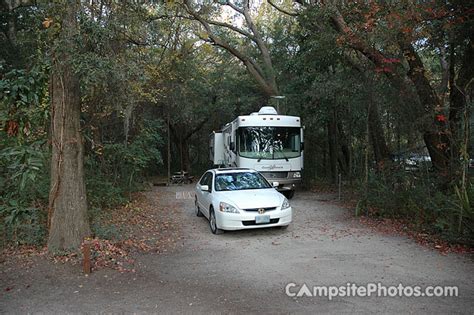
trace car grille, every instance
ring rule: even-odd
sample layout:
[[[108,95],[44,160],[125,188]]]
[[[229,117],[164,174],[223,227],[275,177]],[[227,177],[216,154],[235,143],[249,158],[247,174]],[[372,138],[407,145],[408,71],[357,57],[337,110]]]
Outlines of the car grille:
[[[270,219],[270,222],[268,223],[257,224],[255,220],[246,221],[242,221],[242,223],[244,226],[261,225],[270,224],[274,224],[279,222],[279,218],[273,218],[275,219]]]
[[[272,179],[283,178],[287,178],[288,176],[288,172],[259,172],[267,179]]]
[[[261,208],[251,208],[247,209],[243,209],[244,211],[257,212],[258,212],[259,209],[263,209]],[[276,207],[268,207],[266,208],[262,208],[266,211],[264,212],[276,210]]]

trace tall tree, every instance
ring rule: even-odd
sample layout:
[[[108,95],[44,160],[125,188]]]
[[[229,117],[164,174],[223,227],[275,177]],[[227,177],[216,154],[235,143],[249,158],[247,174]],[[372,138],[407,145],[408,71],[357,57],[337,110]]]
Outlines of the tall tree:
[[[321,20],[312,21],[318,31],[328,30],[328,25],[339,34],[338,44],[342,46],[353,50],[371,62],[374,70],[385,75],[393,87],[405,93],[413,95],[410,105],[414,114],[410,116],[422,137],[429,152],[433,166],[442,174],[448,174],[455,159],[451,158],[456,145],[451,137],[442,101],[432,84],[429,75],[429,70],[422,60],[420,45],[431,41],[434,25],[442,28],[447,26],[458,18],[466,19],[459,9],[446,10],[446,3],[440,2],[418,3],[404,2],[381,5],[375,2],[370,2],[363,4],[353,3],[337,4],[333,1],[296,1],[310,11],[322,11]]]
[[[218,10],[225,6],[231,9],[238,17],[242,22],[242,27],[236,26],[237,22],[232,24],[221,21],[214,20],[208,16],[211,10],[216,9],[214,6],[202,6],[199,11],[189,0],[185,0],[184,3],[186,10],[192,18],[199,22],[202,26],[206,35],[200,37],[204,40],[227,51],[241,61],[267,97],[280,95],[276,79],[276,76],[270,53],[269,46],[251,14],[251,4],[249,0],[237,1],[226,0],[220,1],[217,7]],[[236,45],[223,36],[219,36],[225,31],[230,31],[233,36],[238,36],[242,38],[244,43],[250,44],[249,47],[257,50],[256,56],[249,51],[247,45]]]
[[[77,48],[75,37],[78,33],[77,15],[79,7],[79,2],[75,0],[69,0],[64,2],[61,28],[56,47],[54,51],[50,83],[51,105],[51,141],[52,147],[51,170],[51,185],[49,197],[49,219],[50,223],[48,245],[50,251],[74,249],[78,248],[85,237],[90,236],[90,229],[87,214],[87,202],[84,178],[84,148],[80,124],[81,102],[79,80],[73,69],[73,54]]]

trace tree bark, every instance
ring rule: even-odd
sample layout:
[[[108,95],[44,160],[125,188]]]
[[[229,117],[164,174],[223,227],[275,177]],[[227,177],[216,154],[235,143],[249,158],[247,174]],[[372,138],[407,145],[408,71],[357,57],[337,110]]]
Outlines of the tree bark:
[[[80,119],[81,105],[79,81],[72,68],[71,53],[76,48],[73,42],[73,38],[77,30],[76,16],[79,3],[73,0],[66,3],[65,12],[63,17],[62,28],[59,38],[60,42],[53,58],[52,71],[50,84],[51,94],[51,136],[52,148],[51,171],[51,186],[49,198],[49,220],[50,224],[48,244],[49,251],[68,250],[78,249],[84,238],[90,235],[90,229],[87,214],[87,202],[84,175],[84,147],[80,127]]]
[[[188,139],[183,139],[180,146],[181,148],[181,170],[184,171],[189,172],[191,168],[190,162],[189,149],[190,149]]]
[[[436,122],[434,115],[441,109],[441,101],[427,79],[424,66],[419,56],[408,39],[403,39],[400,44],[410,68],[407,74],[410,79],[413,83],[421,104],[424,108],[426,114],[432,116],[431,121],[423,126],[423,138],[431,158],[432,166],[438,171],[444,174],[448,173],[450,161],[450,151],[454,143],[447,133],[448,129],[447,124],[443,121]]]
[[[7,35],[8,33],[8,39],[9,39],[12,46],[16,46],[17,41],[16,36],[16,19],[15,14],[13,11],[15,7],[14,1],[4,1],[8,8],[8,21],[7,19],[8,30]]]
[[[369,106],[369,134],[373,149],[375,161],[379,166],[385,161],[389,160],[390,156],[390,152],[387,145],[382,125],[381,125],[379,113],[378,106],[376,102],[372,102],[371,106]]]
[[[454,48],[452,51],[450,70],[451,73],[449,82],[450,90],[449,127],[450,125],[451,136],[455,143],[461,143],[462,133],[462,117],[465,107],[469,105],[466,101],[466,94],[469,94],[469,88],[468,86],[474,77],[474,64],[472,61],[474,58],[474,44],[471,39],[471,43],[464,49],[460,64],[458,76],[455,81],[455,71]],[[453,162],[459,164],[460,153],[459,146],[453,148],[451,153]]]
[[[346,136],[344,131],[342,122],[338,119],[337,122],[337,136],[339,144],[340,149],[339,164],[340,170],[343,175],[348,175],[350,172],[350,164],[351,154],[350,149],[348,144],[348,140]]]
[[[330,170],[331,180],[333,183],[337,183],[337,175],[338,177],[337,170],[338,157],[337,133],[337,127],[335,114],[336,113],[332,112],[327,123],[328,142],[329,154],[329,158]]]
[[[200,130],[204,127],[204,125],[208,122],[210,117],[207,117],[198,123],[190,130],[188,130],[186,134],[185,132],[188,126],[177,123],[178,124],[170,124],[170,128],[171,134],[178,150],[180,155],[180,163],[181,171],[190,171],[191,167],[191,162],[189,154],[190,146],[190,138]]]
[[[368,84],[370,89],[370,105],[368,109],[368,117],[369,137],[373,148],[375,161],[379,166],[382,161],[388,160],[390,157],[390,151],[387,145],[387,143],[379,113],[378,105],[374,97],[374,89],[375,81],[373,75],[368,75],[367,70],[367,63],[369,62],[369,58],[363,54],[360,57],[368,59],[363,62],[358,62],[354,56],[348,53],[345,53],[345,59],[366,78]]]

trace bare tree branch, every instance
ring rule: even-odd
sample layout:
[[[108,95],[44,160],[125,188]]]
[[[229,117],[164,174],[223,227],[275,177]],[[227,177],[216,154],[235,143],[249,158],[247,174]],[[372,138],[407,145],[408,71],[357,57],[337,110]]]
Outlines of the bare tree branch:
[[[274,88],[276,94],[273,95],[279,95],[273,66],[270,54],[266,44],[265,44],[259,31],[253,21],[250,15],[249,10],[249,0],[243,0],[243,14],[245,18],[246,22],[248,26],[252,31],[255,37],[255,41],[262,54],[263,60],[267,70],[268,80],[269,78],[270,83]]]
[[[268,3],[278,11],[286,15],[287,15],[295,17],[299,15],[299,13],[295,12],[291,12],[282,8],[278,6],[271,0],[267,0]]]
[[[193,135],[197,132],[209,121],[210,117],[209,115],[208,117],[207,117],[201,121],[191,130],[186,134],[185,135],[183,139],[185,141],[187,140]]]
[[[245,31],[239,28],[227,23],[217,21],[209,20],[204,20],[208,23],[212,25],[221,26],[232,30],[252,40],[252,41],[256,41],[255,36],[254,36],[248,32]]]
[[[241,14],[244,14],[243,10],[234,4],[229,0],[226,3],[226,5],[230,7],[237,12]]]
[[[227,23],[207,20],[203,17],[191,7],[190,0],[185,0],[184,5],[187,12],[204,27],[208,38],[198,35],[202,39],[224,49],[233,55],[243,63],[249,72],[255,79],[267,96],[278,95],[278,91],[274,74],[273,67],[268,49],[256,27],[253,22],[249,12],[248,1],[244,1],[242,9],[229,1],[224,5],[228,5],[244,16],[247,25],[252,33],[247,32],[241,29]],[[256,44],[262,55],[265,72],[256,61],[238,49],[234,47],[227,42],[223,40],[213,32],[210,25],[214,25],[224,27],[234,31],[250,39]]]

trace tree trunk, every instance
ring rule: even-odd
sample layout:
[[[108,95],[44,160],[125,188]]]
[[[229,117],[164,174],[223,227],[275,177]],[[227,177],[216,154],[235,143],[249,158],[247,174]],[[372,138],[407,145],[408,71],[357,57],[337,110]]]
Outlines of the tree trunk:
[[[80,114],[81,106],[79,81],[73,71],[70,54],[75,48],[72,40],[77,30],[76,17],[78,2],[74,1],[68,1],[65,10],[60,38],[60,44],[53,61],[50,85],[51,91],[51,135],[52,149],[51,172],[51,186],[49,198],[49,220],[50,224],[48,244],[49,251],[78,249],[85,236],[91,235],[87,215],[87,204],[83,162],[84,149],[80,126]]]
[[[184,171],[183,153],[183,143],[182,139],[180,139],[179,144],[180,160],[180,171]]]
[[[331,112],[331,115],[328,121],[327,126],[328,137],[329,155],[330,173],[332,182],[336,184],[338,175],[337,172],[338,153],[337,146],[337,127],[335,119],[335,114]]]
[[[411,43],[408,39],[405,38],[400,41],[400,45],[403,50],[405,57],[410,68],[407,75],[413,83],[421,104],[423,106],[427,116],[432,116],[431,121],[423,125],[423,139],[431,157],[432,167],[442,174],[447,174],[449,169],[450,153],[449,152],[453,144],[452,139],[447,135],[448,129],[446,122],[436,120],[436,115],[432,115],[439,112],[442,107],[441,101],[434,90],[431,86],[427,78],[425,69],[421,59]]]
[[[459,71],[456,81],[455,78],[455,71],[454,48],[452,49],[451,56],[450,72],[451,72],[449,85],[450,89],[449,125],[450,127],[451,137],[456,146],[451,149],[452,168],[457,169],[460,165],[460,145],[462,142],[462,132],[463,128],[462,123],[462,117],[466,107],[470,105],[466,101],[466,95],[469,93],[468,83],[474,79],[474,64],[472,61],[474,57],[474,47],[471,40],[471,44],[467,46],[463,52],[462,58],[460,64]]]
[[[329,141],[326,144],[326,142],[324,143],[323,158],[323,172],[322,172],[325,178],[329,177],[328,176],[328,171],[327,173],[328,167],[328,157],[329,145]],[[314,143],[307,141],[310,139],[306,138],[305,141],[307,143]],[[329,136],[328,139],[329,140]]]
[[[189,151],[189,141],[186,139],[182,141],[181,146],[181,154],[182,158],[181,163],[181,169],[184,171],[189,172],[191,168],[190,162]]]
[[[415,50],[411,42],[410,38],[400,33],[399,44],[402,51],[409,66],[409,70],[407,76],[413,84],[419,100],[417,111],[422,115],[421,119],[422,123],[420,129],[429,152],[433,166],[440,174],[447,174],[449,169],[450,155],[449,153],[453,143],[447,135],[448,128],[445,122],[436,121],[436,115],[442,107],[441,101],[432,87],[426,75],[426,71],[421,59]],[[356,34],[347,24],[340,12],[337,9],[332,17],[330,18],[337,31],[347,36],[349,46],[363,54],[365,56],[377,66],[383,68],[391,82],[396,86],[405,86],[404,78],[397,74],[397,67],[401,67],[401,64],[393,64],[385,62],[385,55]]]
[[[8,14],[7,12],[8,18],[7,22],[8,28],[8,39],[9,39],[12,46],[16,46],[17,41],[16,36],[16,19],[14,11],[13,13],[14,8],[14,4],[13,1],[5,1],[6,4],[8,8]]]
[[[348,140],[345,134],[342,123],[338,118],[337,125],[337,135],[340,149],[339,164],[340,169],[342,174],[344,175],[348,175],[350,171],[350,160],[351,158],[350,153],[351,155],[350,149],[348,144]]]
[[[187,139],[180,139],[179,142],[180,163],[180,171],[182,171],[189,172],[191,168],[190,165],[191,165],[190,161],[189,152],[189,143]]]
[[[179,151],[180,157],[180,163],[181,171],[191,171],[191,162],[189,154],[190,150],[191,137],[204,127],[204,126],[209,120],[210,116],[204,119],[195,125],[193,129],[190,130],[186,133],[183,132],[187,130],[188,126],[180,124],[171,124],[169,125],[172,137],[176,145],[177,151]],[[217,100],[216,96],[213,97],[213,103]]]
[[[371,106],[369,108],[369,133],[374,153],[374,157],[377,165],[381,166],[381,162],[382,163],[390,158],[390,152],[387,145],[383,129],[381,124],[378,107],[376,102],[372,102]]]

